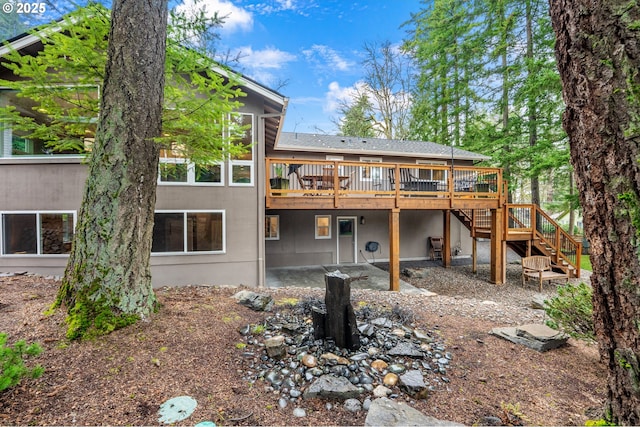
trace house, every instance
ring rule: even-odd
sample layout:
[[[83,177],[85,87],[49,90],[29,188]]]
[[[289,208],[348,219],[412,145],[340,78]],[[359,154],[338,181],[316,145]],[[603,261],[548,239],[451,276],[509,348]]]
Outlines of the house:
[[[288,101],[287,97],[241,75],[238,84],[247,95],[237,116],[248,128],[243,142],[253,147],[243,158],[227,159],[196,173],[198,166],[165,150],[161,156],[151,261],[154,286],[193,284],[220,284],[264,286],[267,267],[389,261],[391,266],[390,289],[398,289],[399,261],[425,259],[431,256],[430,238],[442,238],[442,265],[449,266],[452,256],[471,254],[475,262],[475,241],[480,237],[491,238],[492,268],[490,280],[498,284],[504,281],[505,244],[517,246],[525,253],[554,250],[556,260],[568,263],[579,274],[579,247],[549,221],[538,232],[535,218],[546,219],[535,206],[507,205],[501,169],[476,166],[487,157],[468,151],[427,142],[348,137],[282,132]],[[6,123],[0,132],[0,271],[29,271],[45,274],[63,274],[88,172],[83,156],[73,152],[52,154],[41,141],[26,138]],[[39,36],[24,34],[8,41],[9,46],[31,56],[43,48]],[[25,100],[0,87],[0,105],[13,105],[25,115],[37,115]],[[0,79],[15,79],[1,61],[9,48],[0,46]]]

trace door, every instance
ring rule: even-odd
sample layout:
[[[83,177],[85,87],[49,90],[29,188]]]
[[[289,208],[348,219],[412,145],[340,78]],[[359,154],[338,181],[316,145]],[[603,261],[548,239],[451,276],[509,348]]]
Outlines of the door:
[[[338,264],[353,263],[357,263],[356,248],[357,248],[356,241],[356,217],[337,217],[338,227],[338,239],[337,256]]]

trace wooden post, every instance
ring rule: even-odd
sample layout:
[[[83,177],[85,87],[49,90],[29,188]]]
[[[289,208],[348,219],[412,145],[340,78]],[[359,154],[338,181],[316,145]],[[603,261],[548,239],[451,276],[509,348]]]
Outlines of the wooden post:
[[[496,284],[504,284],[506,273],[504,244],[503,241],[503,209],[501,208],[491,210],[491,261],[490,282]]]
[[[472,273],[476,274],[477,272],[477,238],[473,237],[472,240]]]
[[[443,268],[450,268],[451,264],[451,219],[449,210],[443,210],[443,239],[442,258]]]
[[[390,244],[389,259],[389,269],[390,291],[399,291],[400,264],[399,259],[400,246],[399,217],[400,209],[395,208],[389,211],[389,240]]]

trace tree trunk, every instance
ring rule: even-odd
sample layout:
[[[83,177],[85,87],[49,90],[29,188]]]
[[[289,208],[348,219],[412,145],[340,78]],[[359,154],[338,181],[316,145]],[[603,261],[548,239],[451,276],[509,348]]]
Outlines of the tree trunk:
[[[638,3],[619,0],[600,1],[588,0],[550,0],[552,21],[557,38],[556,55],[563,86],[563,95],[567,108],[563,117],[563,125],[570,139],[571,157],[584,214],[585,232],[591,246],[594,322],[601,355],[609,371],[607,413],[615,424],[640,425],[640,167],[638,162],[640,138],[640,39],[637,24],[640,13]]]
[[[533,64],[534,60],[533,31],[533,26],[532,7],[531,0],[527,0],[525,6],[526,24],[525,22],[526,32],[526,45],[527,47],[525,56],[527,65],[527,78],[530,80],[534,78],[535,69]],[[529,145],[532,149],[533,153],[538,142],[538,138],[537,133],[538,129],[537,120],[537,112],[535,95],[531,91],[528,95],[529,98],[527,102],[528,114]],[[531,177],[531,204],[540,205],[540,186],[538,172]]]
[[[113,0],[108,55],[96,139],[90,161],[88,178],[74,238],[73,247],[56,303],[65,305],[69,313],[68,337],[76,338],[91,334],[107,333],[147,315],[155,309],[156,299],[152,288],[149,263],[153,226],[159,150],[154,138],[160,135],[163,98],[167,16],[167,0],[132,1]]]

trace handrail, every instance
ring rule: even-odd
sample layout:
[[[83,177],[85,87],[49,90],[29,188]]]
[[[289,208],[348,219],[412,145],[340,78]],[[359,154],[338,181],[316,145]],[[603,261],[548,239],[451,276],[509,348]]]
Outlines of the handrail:
[[[529,232],[544,245],[550,248],[554,263],[560,265],[565,262],[574,268],[576,276],[579,277],[580,273],[580,261],[582,249],[582,243],[578,242],[567,232],[552,218],[537,205],[531,204],[506,204],[507,235],[510,232]]]

